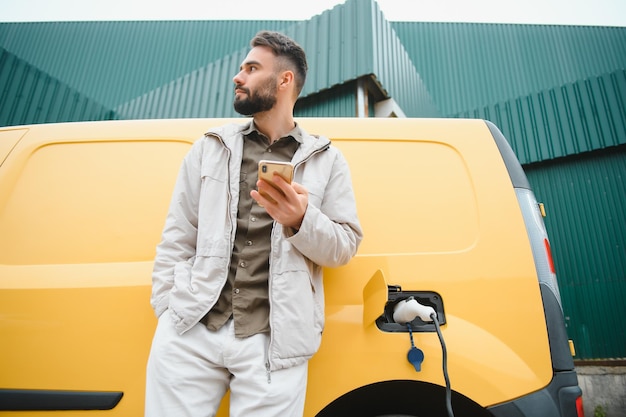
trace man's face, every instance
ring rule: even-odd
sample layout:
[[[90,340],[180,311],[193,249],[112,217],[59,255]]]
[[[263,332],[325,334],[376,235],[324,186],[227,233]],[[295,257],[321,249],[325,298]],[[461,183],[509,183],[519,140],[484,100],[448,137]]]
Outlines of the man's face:
[[[277,76],[274,70],[275,58],[270,49],[265,47],[255,47],[249,53],[240,68],[240,72],[233,78],[235,85],[234,109],[239,113],[246,116],[250,116],[260,112],[267,111],[273,108],[276,103],[277,83]]]

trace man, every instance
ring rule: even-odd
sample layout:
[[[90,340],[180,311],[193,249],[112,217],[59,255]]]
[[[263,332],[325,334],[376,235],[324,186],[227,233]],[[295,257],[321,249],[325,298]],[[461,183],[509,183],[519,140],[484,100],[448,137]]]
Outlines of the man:
[[[342,155],[326,138],[309,135],[294,122],[293,109],[306,78],[307,66],[305,52],[293,40],[276,32],[260,32],[251,41],[251,49],[233,80],[235,85],[234,107],[240,113],[254,118],[244,125],[227,125],[210,131],[192,146],[182,165],[155,260],[151,302],[159,319],[148,363],[146,391],[146,416],[214,416],[224,394],[230,389],[230,415],[234,417],[265,416],[302,416],[306,388],[308,359],[318,350],[324,323],[322,266],[335,267],[347,263],[356,252],[363,235],[358,221],[348,165]],[[273,179],[278,189],[257,177],[257,164],[262,159],[294,162],[294,181],[290,184],[277,175]]]

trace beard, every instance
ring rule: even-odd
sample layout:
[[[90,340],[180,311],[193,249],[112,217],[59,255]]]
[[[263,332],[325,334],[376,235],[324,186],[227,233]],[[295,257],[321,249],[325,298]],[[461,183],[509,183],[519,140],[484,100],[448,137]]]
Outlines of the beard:
[[[276,103],[276,93],[277,89],[275,76],[270,76],[266,81],[263,86],[260,87],[258,91],[253,92],[249,89],[242,87],[237,87],[240,89],[245,91],[246,95],[244,98],[239,98],[235,97],[233,104],[235,111],[244,116],[253,116],[254,114],[272,109]]]

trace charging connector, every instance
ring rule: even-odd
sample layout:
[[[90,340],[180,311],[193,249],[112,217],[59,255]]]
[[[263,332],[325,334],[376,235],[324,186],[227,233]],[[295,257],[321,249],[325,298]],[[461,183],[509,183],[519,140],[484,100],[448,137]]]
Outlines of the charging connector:
[[[413,297],[410,297],[406,299],[399,301],[394,307],[393,319],[396,323],[401,324],[410,323],[418,317],[424,322],[433,322],[432,314],[436,315],[435,311],[432,307],[421,304]]]

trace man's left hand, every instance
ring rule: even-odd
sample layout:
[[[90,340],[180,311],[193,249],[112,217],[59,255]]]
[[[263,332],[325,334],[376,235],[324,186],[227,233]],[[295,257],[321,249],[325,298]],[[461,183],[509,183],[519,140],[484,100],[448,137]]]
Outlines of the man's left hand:
[[[251,197],[260,205],[265,208],[268,214],[279,223],[285,226],[290,227],[296,230],[300,228],[308,203],[308,192],[306,188],[300,184],[295,182],[289,183],[287,182],[277,174],[273,176],[273,181],[276,187],[262,179],[257,182],[258,191],[254,190],[250,192]],[[270,197],[267,198],[259,192],[261,192]]]

